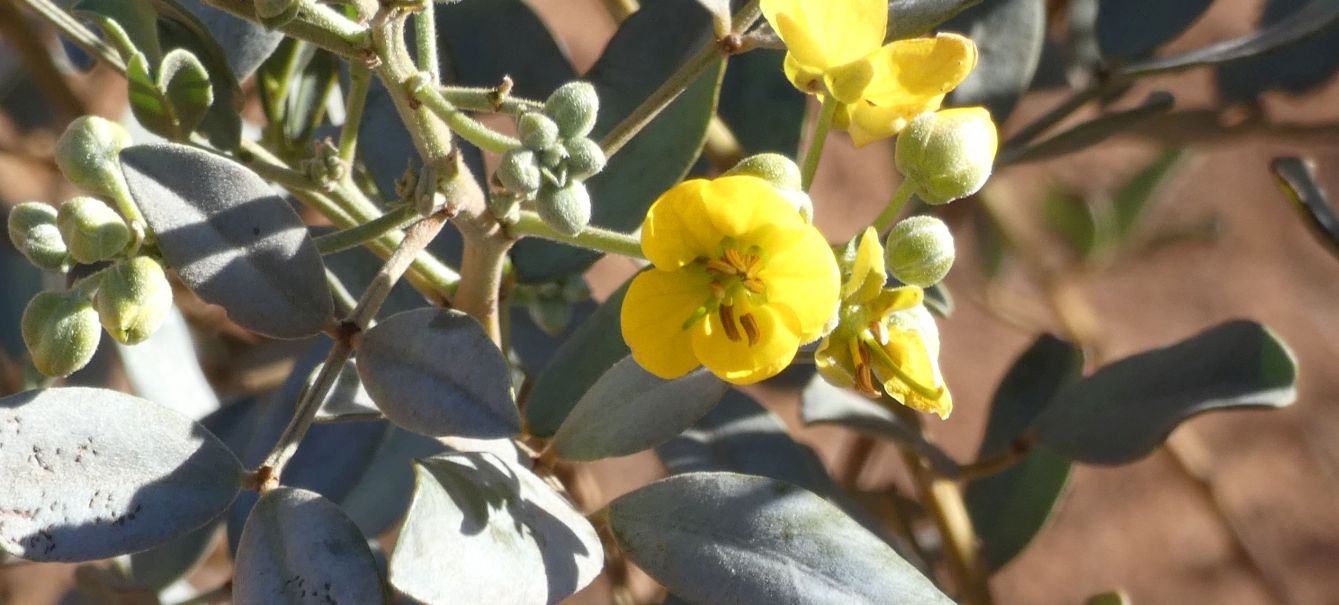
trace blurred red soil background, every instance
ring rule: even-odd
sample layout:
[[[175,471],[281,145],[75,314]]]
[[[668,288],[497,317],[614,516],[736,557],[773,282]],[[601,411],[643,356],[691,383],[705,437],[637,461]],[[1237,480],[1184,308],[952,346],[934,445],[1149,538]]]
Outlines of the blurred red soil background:
[[[998,604],[1073,604],[1101,591],[1123,588],[1137,605],[1175,603],[1339,605],[1339,370],[1339,261],[1315,241],[1279,192],[1267,168],[1272,157],[1299,154],[1316,159],[1320,182],[1339,192],[1339,81],[1303,96],[1267,95],[1262,109],[1271,121],[1302,126],[1230,132],[1168,117],[1082,153],[1008,169],[994,178],[986,191],[1029,250],[1025,258],[1013,258],[994,281],[983,277],[972,232],[973,200],[956,202],[945,214],[959,240],[958,264],[947,281],[958,305],[951,318],[943,321],[941,362],[957,406],[949,421],[928,420],[932,436],[954,457],[965,462],[974,457],[993,390],[1014,358],[1042,331],[1064,334],[1079,330],[1102,363],[1178,340],[1229,318],[1250,318],[1267,324],[1290,345],[1301,365],[1298,402],[1286,411],[1220,413],[1193,419],[1175,432],[1168,445],[1136,464],[1120,467],[1078,466],[1056,513],[1028,550],[996,574],[990,583]],[[1144,218],[1134,245],[1098,268],[1074,270],[1060,241],[1043,226],[1041,204],[1047,190],[1055,186],[1098,195],[1120,186],[1169,144],[1188,145],[1187,157]],[[814,192],[817,223],[833,242],[846,240],[873,217],[897,185],[889,146],[873,145],[856,151],[843,134],[831,138]],[[860,490],[875,490],[894,484],[913,492],[896,448],[879,443],[861,468],[851,469],[852,450],[868,448],[845,429],[799,427],[796,396],[764,387],[754,392],[797,429],[798,438],[816,448],[835,476]],[[0,204],[73,195],[49,159],[56,132],[20,133],[9,116],[0,115]],[[532,4],[563,40],[579,73],[593,63],[615,26],[598,0],[532,0]],[[591,510],[664,472],[652,455],[645,454],[588,465],[580,490]],[[53,604],[70,584],[73,566],[45,565],[0,569],[0,604]],[[1192,28],[1161,52],[1171,53],[1250,32],[1260,9],[1257,0],[1219,0]],[[1155,88],[1176,94],[1177,110],[1219,107],[1210,71],[1202,69],[1143,82],[1125,98],[1138,99]],[[70,81],[76,95],[93,114],[122,116],[126,86],[115,73],[102,69]],[[1064,92],[1031,93],[1001,130],[1005,136],[1062,100]],[[623,260],[605,259],[590,275],[597,296],[605,296],[633,267]],[[607,583],[599,581],[569,602],[610,603]],[[658,590],[646,576],[633,574],[634,594],[651,603]],[[199,575],[200,586],[214,586],[222,577],[217,564]],[[1173,240],[1162,236],[1173,231],[1189,233]]]

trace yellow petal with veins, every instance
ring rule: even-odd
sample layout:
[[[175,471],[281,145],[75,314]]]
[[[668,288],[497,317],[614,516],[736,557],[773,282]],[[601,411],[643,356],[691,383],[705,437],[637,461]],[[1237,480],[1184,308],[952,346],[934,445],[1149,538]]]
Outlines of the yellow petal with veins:
[[[840,275],[829,244],[816,229],[810,228],[795,232],[785,246],[774,245],[766,250],[773,251],[759,277],[766,286],[766,304],[783,306],[793,313],[798,323],[800,342],[805,343],[816,339],[836,311],[840,288]]]
[[[693,179],[679,184],[664,193],[652,205],[643,224],[641,243],[643,253],[658,269],[669,270],[676,269],[698,258],[712,255],[722,238],[722,234],[712,224],[702,195],[710,182],[703,179]]]
[[[783,231],[802,230],[810,228],[797,211],[772,185],[757,177],[742,175],[714,178],[702,192],[702,196],[707,216],[716,233],[744,242],[751,234],[767,228]],[[748,244],[762,244],[759,242],[748,242]]]
[[[705,329],[692,331],[692,352],[706,367],[723,380],[742,385],[755,383],[775,375],[787,367],[793,359],[800,344],[797,321],[786,309],[773,305],[736,305],[733,316],[738,320],[749,314],[757,326],[758,340],[751,344],[748,338],[731,339],[718,314],[708,314],[703,324]]]
[[[861,58],[871,53],[881,45],[885,36],[888,16],[887,0],[760,0],[761,11],[800,62],[818,71],[823,71]]]
[[[624,339],[629,346],[636,361],[649,372],[667,380],[684,375],[700,364],[693,351],[692,333],[704,330],[701,320],[685,330],[684,324],[707,299],[709,292],[704,276],[684,271],[666,271],[653,268],[636,275],[629,286],[621,308],[621,326]]]

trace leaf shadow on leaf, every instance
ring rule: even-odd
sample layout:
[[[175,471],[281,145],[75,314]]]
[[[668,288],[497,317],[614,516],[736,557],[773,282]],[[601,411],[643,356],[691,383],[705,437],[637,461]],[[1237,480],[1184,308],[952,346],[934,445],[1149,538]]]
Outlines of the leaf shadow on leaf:
[[[11,453],[0,457],[0,475],[13,478],[37,471],[49,476],[50,483],[29,480],[23,484],[27,489],[9,489],[0,499],[0,544],[26,560],[74,562],[100,559],[145,550],[204,527],[226,510],[240,490],[241,465],[222,442],[200,424],[189,421],[189,434],[152,434],[156,426],[142,426],[147,438],[195,443],[194,449],[167,473],[139,486],[130,482],[138,470],[163,464],[153,458],[158,449],[131,450],[123,435],[115,435],[116,426],[106,428],[112,437],[71,429],[70,425],[44,426],[39,422],[24,422],[23,408],[51,390],[34,390],[0,399],[0,448],[8,443]],[[81,481],[92,477],[71,476],[74,468],[86,473],[104,472],[97,482]],[[221,481],[232,480],[232,485],[202,485],[202,478]],[[117,492],[133,490],[132,495],[122,503]],[[37,437],[21,437],[26,433],[37,433]],[[109,402],[89,401],[93,406]],[[11,468],[22,463],[27,469]]]
[[[584,586],[579,583],[581,572],[577,563],[577,557],[591,554],[567,524],[527,497],[520,477],[511,469],[509,464],[490,453],[476,452],[470,457],[479,462],[472,466],[450,460],[451,473],[440,465],[420,464],[421,469],[431,474],[464,515],[459,530],[463,535],[476,535],[487,530],[492,513],[506,509],[514,521],[513,528],[517,535],[529,536],[539,541],[539,549],[548,584],[548,595],[570,595]],[[417,603],[414,599],[406,597],[406,602]]]

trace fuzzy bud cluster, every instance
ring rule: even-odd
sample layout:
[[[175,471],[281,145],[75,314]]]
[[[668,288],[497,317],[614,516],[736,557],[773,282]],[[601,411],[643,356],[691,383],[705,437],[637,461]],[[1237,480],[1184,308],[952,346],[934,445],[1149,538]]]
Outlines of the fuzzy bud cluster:
[[[529,111],[518,118],[517,131],[521,146],[505,153],[495,174],[496,181],[520,200],[533,200],[539,216],[552,228],[567,235],[577,235],[587,226],[591,216],[591,199],[583,182],[603,170],[607,160],[600,146],[588,137],[594,126],[598,111],[598,97],[593,86],[584,82],[571,82],[557,89],[545,102],[542,111]]]

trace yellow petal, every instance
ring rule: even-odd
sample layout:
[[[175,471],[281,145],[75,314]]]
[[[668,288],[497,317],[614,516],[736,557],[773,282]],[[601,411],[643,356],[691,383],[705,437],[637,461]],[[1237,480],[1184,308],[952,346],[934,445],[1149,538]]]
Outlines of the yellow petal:
[[[668,380],[683,375],[700,365],[693,353],[691,333],[703,331],[701,320],[686,330],[683,325],[707,299],[710,293],[704,277],[684,271],[666,271],[653,268],[636,275],[626,293],[621,311],[621,326],[624,339],[629,346],[636,361],[649,372]]]
[[[724,329],[719,314],[708,315],[704,323],[706,329],[692,331],[692,351],[707,368],[722,379],[735,384],[751,384],[776,375],[789,365],[800,345],[796,320],[786,309],[773,305],[736,305],[735,317],[741,319],[748,313],[756,324],[759,339],[751,345],[748,338],[731,340]]]
[[[868,305],[871,312],[877,316],[886,316],[892,313],[911,309],[921,304],[924,298],[923,290],[915,286],[901,286],[901,287],[885,289],[878,293],[874,299]]]
[[[759,277],[766,287],[766,298],[769,305],[779,305],[788,309],[797,319],[801,342],[809,342],[817,338],[836,311],[839,300],[840,274],[835,258],[827,242],[817,229],[809,227],[793,233],[785,244],[774,244],[765,249],[770,253],[766,266],[759,272]]]
[[[818,71],[845,64],[868,55],[880,46],[885,36],[888,14],[886,0],[761,0],[761,10],[791,51],[801,63]]]
[[[884,46],[870,58],[874,71],[873,80],[864,92],[864,99],[873,105],[885,107],[921,108],[911,115],[937,108],[937,101],[963,81],[975,66],[977,58],[976,48],[970,39],[956,34],[945,33],[932,37],[897,41]]]
[[[642,251],[657,268],[665,270],[677,269],[701,256],[711,256],[721,241],[723,235],[711,223],[703,195],[709,184],[708,180],[694,179],[679,184],[664,193],[652,205],[643,224],[641,238]]]
[[[892,106],[886,107],[874,106],[864,101],[844,106],[844,119],[835,120],[834,124],[838,129],[848,131],[856,147],[862,147],[871,142],[888,138],[900,132],[912,118],[925,111],[932,111],[941,105],[945,95],[940,94],[913,105]]]
[[[874,297],[881,291],[886,280],[886,273],[884,253],[877,233],[873,227],[869,227],[860,235],[850,277],[843,285],[841,293],[842,299],[854,302],[863,302]]]
[[[893,329],[888,344],[882,347],[897,367],[897,373],[879,363],[875,363],[875,370],[888,394],[909,407],[924,412],[934,413],[946,419],[952,410],[951,395],[943,384],[936,362],[919,334],[914,331]],[[916,382],[914,387],[908,380]]]
[[[815,364],[818,371],[827,381],[834,385],[845,388],[854,385],[854,362],[851,357],[849,344],[843,339],[830,336],[822,341],[815,353]]]
[[[702,192],[707,217],[715,232],[725,237],[731,237],[745,244],[750,235],[768,227],[785,231],[803,229],[809,227],[792,204],[771,185],[762,179],[752,176],[738,175],[718,178],[711,181]]]
[[[823,73],[800,63],[793,53],[787,52],[783,64],[785,74],[792,84],[799,90],[808,94],[819,94],[823,92]]]
[[[874,68],[868,59],[862,58],[849,63],[829,69],[825,74],[824,82],[828,91],[839,101],[843,103],[855,103],[862,99],[865,89],[871,82],[874,76]]]

